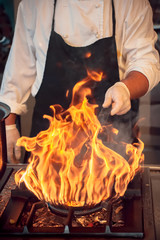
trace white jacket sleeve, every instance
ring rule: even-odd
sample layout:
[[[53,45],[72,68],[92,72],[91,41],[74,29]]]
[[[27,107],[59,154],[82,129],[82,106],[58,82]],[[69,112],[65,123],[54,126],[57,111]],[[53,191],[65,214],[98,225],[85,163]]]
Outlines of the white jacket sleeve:
[[[125,33],[124,46],[123,55],[126,60],[126,67],[125,76],[132,71],[138,71],[144,74],[147,78],[149,82],[149,87],[148,91],[150,91],[153,87],[157,85],[160,80],[160,69],[159,56],[158,52],[155,48],[155,43],[157,40],[157,35],[154,31],[153,26],[152,15],[152,11],[151,7],[148,2],[148,0],[138,1],[140,0],[133,0],[130,6],[130,10],[127,15],[125,25]]]
[[[19,5],[16,23],[14,36],[12,45],[3,76],[3,78],[0,93],[0,101],[5,103],[9,105],[12,113],[21,114],[27,111],[25,103],[30,95],[32,85],[35,81],[36,73],[35,54],[34,47],[32,39],[33,39],[33,31],[28,27],[26,22],[27,18],[34,16],[29,13],[29,6],[27,9],[23,6],[23,0]],[[32,24],[34,25],[34,20]]]

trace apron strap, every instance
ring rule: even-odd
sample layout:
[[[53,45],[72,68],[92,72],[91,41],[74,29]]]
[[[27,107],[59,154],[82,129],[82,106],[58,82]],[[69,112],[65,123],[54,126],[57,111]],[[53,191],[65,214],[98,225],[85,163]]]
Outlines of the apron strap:
[[[112,1],[112,14],[113,28],[113,36],[115,36],[115,28],[116,24],[115,13],[114,3],[113,0]]]
[[[115,36],[115,28],[116,24],[115,13],[114,3],[113,0],[112,1],[112,10],[113,8],[112,12],[113,10],[112,15],[113,29],[113,36]],[[52,29],[54,29],[54,23],[55,15],[55,11],[57,0],[54,0],[54,5],[53,14]]]
[[[57,0],[54,0],[54,6],[53,13],[52,26],[53,31],[54,30],[54,26],[55,12]]]

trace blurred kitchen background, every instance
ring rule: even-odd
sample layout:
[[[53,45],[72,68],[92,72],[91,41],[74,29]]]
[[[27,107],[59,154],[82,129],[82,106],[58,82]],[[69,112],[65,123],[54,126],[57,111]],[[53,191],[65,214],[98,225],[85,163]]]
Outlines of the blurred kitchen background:
[[[144,151],[145,157],[145,164],[149,164],[160,165],[160,84],[148,94],[140,99],[140,112],[139,116],[140,122],[139,122],[141,138],[145,145]],[[12,39],[14,31],[14,27],[16,19],[17,9],[20,0],[0,0],[0,84],[2,77],[5,64],[9,51],[10,47],[12,43]],[[156,46],[160,54],[160,0],[150,0],[151,5],[153,9],[153,14],[154,28],[158,35],[158,40]],[[29,110],[27,114],[21,117],[21,131],[22,135],[28,136],[30,131],[32,112],[34,104],[34,100],[31,96],[27,103]]]

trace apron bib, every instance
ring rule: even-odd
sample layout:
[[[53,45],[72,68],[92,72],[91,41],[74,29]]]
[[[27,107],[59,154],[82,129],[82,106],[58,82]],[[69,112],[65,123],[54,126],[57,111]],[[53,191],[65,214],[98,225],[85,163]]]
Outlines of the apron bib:
[[[65,43],[62,37],[54,31],[54,22],[56,2],[55,3],[54,10],[52,28],[49,43],[43,79],[41,86],[36,96],[36,100],[32,122],[31,137],[36,136],[40,131],[45,130],[49,127],[49,121],[43,118],[43,114],[52,115],[53,114],[50,108],[50,105],[59,104],[65,109],[67,109],[71,102],[71,96],[72,90],[75,84],[87,76],[87,69],[97,71],[103,71],[105,78],[100,82],[94,83],[90,86],[93,93],[93,97],[100,108],[103,102],[106,91],[110,87],[118,81],[119,81],[119,76],[115,35],[115,14],[114,5],[112,0],[112,5],[113,11],[112,15],[113,23],[113,36],[111,37],[101,39],[88,46],[82,47],[73,47]],[[132,129],[137,115],[138,107],[138,103],[137,100],[132,102],[132,109],[126,114],[122,116],[109,116],[107,120],[112,123],[114,127],[119,129],[123,133],[119,135],[121,140],[129,140],[131,143],[134,139]],[[86,58],[86,53],[91,53],[91,57]],[[129,134],[124,138],[123,130]],[[69,96],[66,97],[67,90],[69,90]],[[109,112],[105,108],[103,112]]]

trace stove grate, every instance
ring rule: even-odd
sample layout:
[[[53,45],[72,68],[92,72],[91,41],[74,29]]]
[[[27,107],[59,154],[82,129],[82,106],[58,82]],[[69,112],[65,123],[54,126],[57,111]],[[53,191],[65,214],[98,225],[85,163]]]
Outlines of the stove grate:
[[[4,236],[10,239],[16,237],[21,239],[23,236],[32,239],[36,238],[40,239],[44,237],[63,237],[67,236],[71,239],[75,237],[92,237],[92,239],[97,237],[117,239],[132,239],[132,238],[149,240],[151,239],[155,239],[154,228],[154,223],[152,211],[152,200],[150,184],[150,177],[148,169],[144,169],[144,171],[137,175],[129,185],[128,189],[124,197],[115,202],[105,202],[95,210],[84,215],[76,214],[74,208],[70,207],[68,208],[68,212],[61,216],[61,214],[57,214],[54,210],[50,211],[48,204],[37,199],[34,194],[24,189],[20,189],[16,188],[12,190],[10,198],[4,210],[0,216],[0,238]]]

